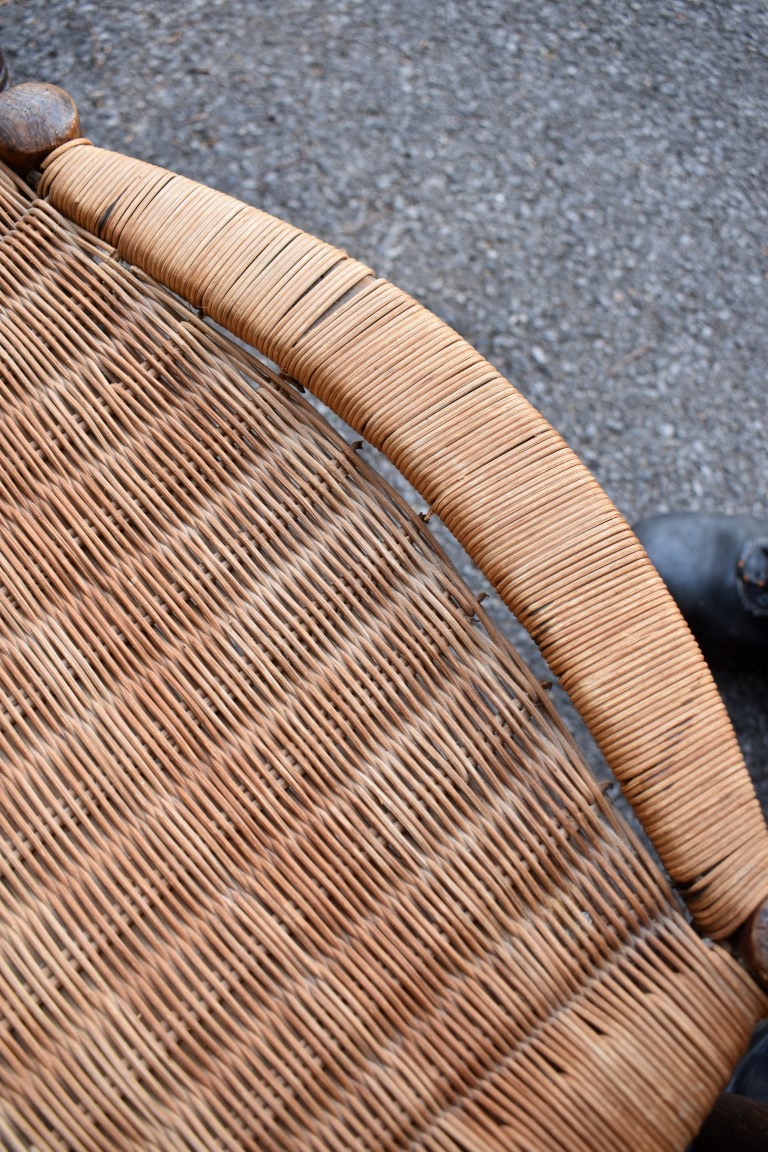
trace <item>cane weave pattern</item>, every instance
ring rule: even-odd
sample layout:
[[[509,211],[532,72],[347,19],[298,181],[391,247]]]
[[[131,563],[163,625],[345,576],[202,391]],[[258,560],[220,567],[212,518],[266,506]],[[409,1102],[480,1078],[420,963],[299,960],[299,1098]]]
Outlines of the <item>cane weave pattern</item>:
[[[61,210],[116,246],[121,254],[274,360],[386,454],[452,531],[534,638],[581,712],[661,857],[703,930],[719,938],[729,936],[768,895],[768,832],[730,724],[707,667],[673,603],[630,529],[575,455],[521,395],[445,324],[345,254],[241,202],[153,166],[77,143],[63,146],[48,162],[43,188]]]
[[[436,548],[427,529],[290,387],[200,321],[188,308],[4,176],[0,182],[0,765],[3,799],[0,808],[0,1144],[13,1149],[555,1149],[565,1152],[683,1148],[742,1050],[764,1001],[726,949],[698,938],[653,864],[604,799],[538,687]]]

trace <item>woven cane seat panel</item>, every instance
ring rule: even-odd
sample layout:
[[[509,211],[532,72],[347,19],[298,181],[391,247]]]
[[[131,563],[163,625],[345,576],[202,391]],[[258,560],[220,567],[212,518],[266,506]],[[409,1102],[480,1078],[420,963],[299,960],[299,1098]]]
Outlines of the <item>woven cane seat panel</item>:
[[[768,895],[768,830],[724,706],[700,651],[631,528],[572,450],[516,387],[436,316],[344,252],[250,205],[164,169],[79,141],[64,144],[46,159],[39,190],[65,216],[115,247],[117,253],[270,358],[383,453],[461,543],[504,602],[530,632],[593,735],[669,874],[682,892],[700,931],[718,940],[729,939]]]
[[[0,199],[0,371],[2,394],[0,493],[0,860],[0,1140],[13,1148],[672,1148],[685,1144],[739,1054],[759,1006],[755,989],[722,948],[705,946],[692,932],[656,869],[607,804],[537,685],[439,552],[425,527],[289,386],[7,178]]]

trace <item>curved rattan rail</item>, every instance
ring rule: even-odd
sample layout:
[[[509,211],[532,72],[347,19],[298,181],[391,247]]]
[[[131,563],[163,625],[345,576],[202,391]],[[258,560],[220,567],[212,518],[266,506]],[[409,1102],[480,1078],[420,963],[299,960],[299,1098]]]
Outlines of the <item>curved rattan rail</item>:
[[[584,717],[666,866],[704,930],[720,938],[732,932],[768,894],[768,838],[763,818],[722,704],[699,652],[631,531],[586,469],[541,416],[460,337],[406,295],[339,251],[227,196],[152,166],[73,141],[48,160],[41,189],[65,214],[114,245],[122,258],[140,267],[274,360],[390,458],[456,536],[529,631]]]

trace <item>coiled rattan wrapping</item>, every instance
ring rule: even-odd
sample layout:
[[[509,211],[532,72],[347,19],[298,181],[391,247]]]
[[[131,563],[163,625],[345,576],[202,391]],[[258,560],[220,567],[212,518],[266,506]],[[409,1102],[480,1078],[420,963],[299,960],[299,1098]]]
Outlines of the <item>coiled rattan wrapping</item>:
[[[740,1053],[764,1000],[725,948],[698,939],[645,853],[614,815],[533,681],[434,546],[426,528],[295,393],[209,329],[182,305],[4,176],[0,181],[0,730],[2,890],[0,896],[0,1143],[13,1149],[557,1149],[563,1152],[683,1148]]]
[[[705,932],[727,937],[768,894],[768,839],[765,824],[725,711],[697,648],[631,531],[587,472],[540,415],[465,342],[411,299],[335,249],[229,197],[149,165],[85,145],[67,144],[49,161],[43,188],[59,208],[116,246],[119,252],[276,361],[387,454],[459,539],[537,641],[590,727],[670,873]]]

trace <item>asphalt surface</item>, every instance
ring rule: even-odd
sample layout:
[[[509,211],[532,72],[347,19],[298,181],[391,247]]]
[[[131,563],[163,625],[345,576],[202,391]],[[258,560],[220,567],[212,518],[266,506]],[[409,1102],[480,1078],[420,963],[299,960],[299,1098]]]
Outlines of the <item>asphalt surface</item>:
[[[53,3],[0,1],[0,39],[15,82],[36,78],[65,86],[78,103],[85,134],[98,144],[142,157],[233,193],[342,247],[411,293],[461,332],[525,393],[564,435],[630,520],[667,510],[711,510],[767,516],[768,458],[766,279],[768,268],[768,16],[762,2],[492,0],[461,4],[452,0],[312,0]],[[760,795],[768,803],[768,713],[765,675],[735,670],[716,672]],[[597,765],[588,737],[564,704],[578,740]],[[490,599],[490,613],[517,637],[498,601]],[[478,589],[484,585],[460,555],[455,558]]]

